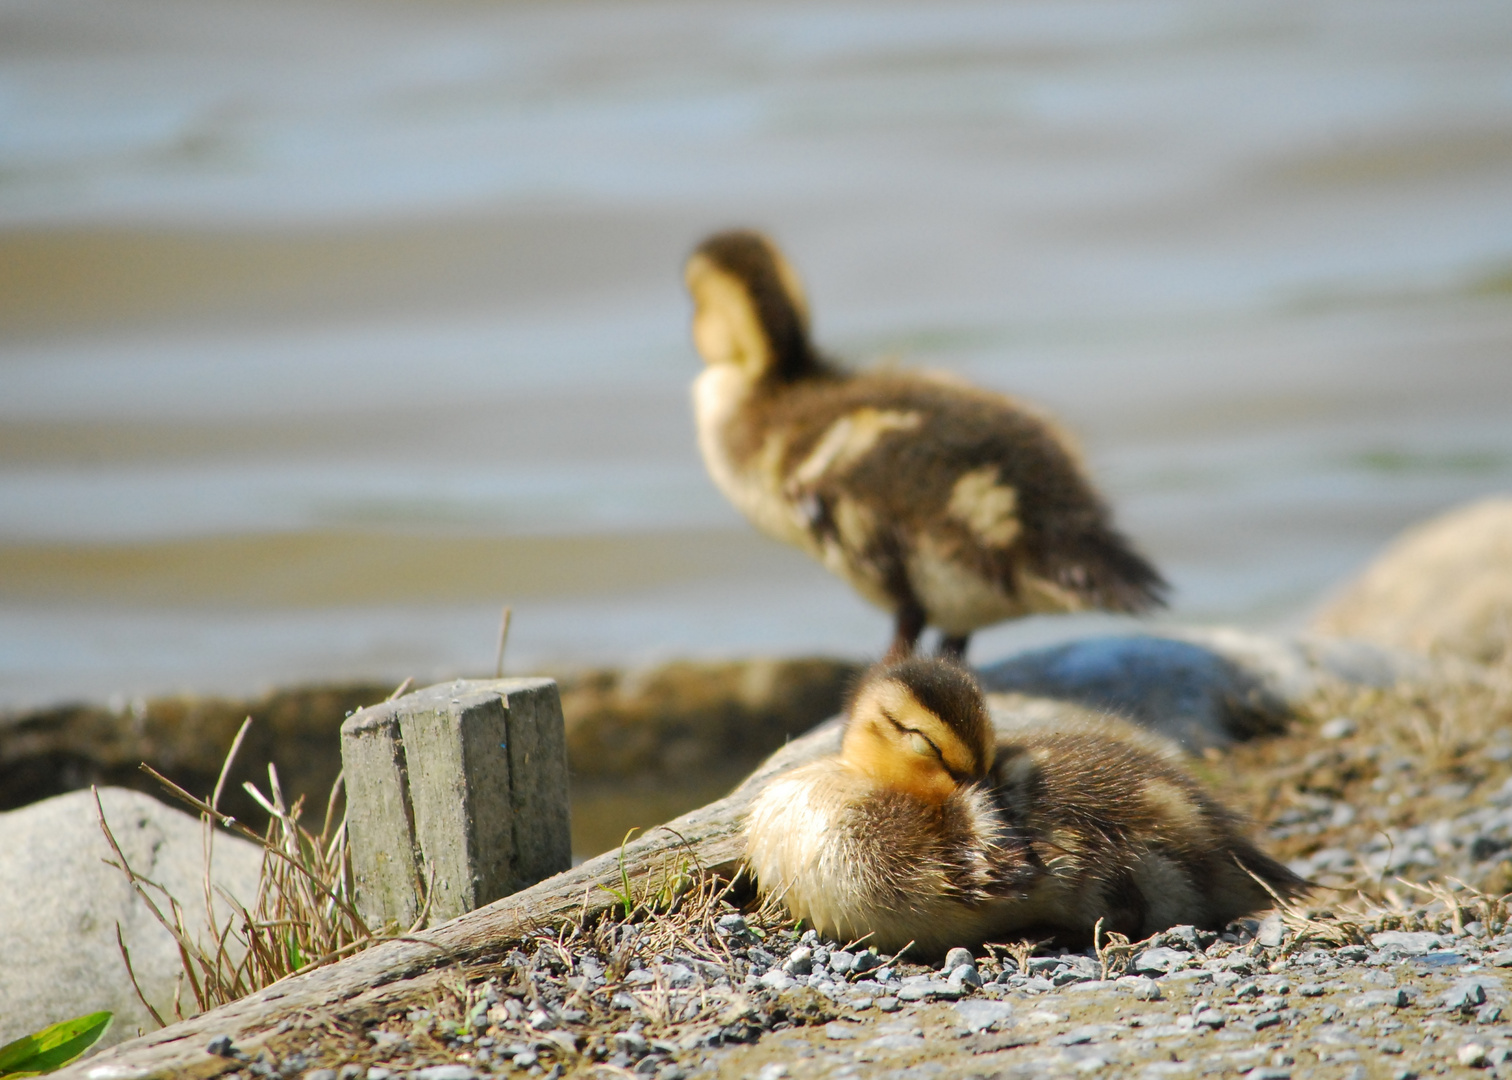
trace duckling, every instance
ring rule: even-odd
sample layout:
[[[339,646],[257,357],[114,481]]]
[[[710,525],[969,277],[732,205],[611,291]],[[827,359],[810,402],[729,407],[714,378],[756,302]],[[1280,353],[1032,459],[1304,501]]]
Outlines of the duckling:
[[[913,657],[872,669],[854,693],[839,752],[776,777],[754,800],[746,821],[746,858],[762,892],[780,897],[791,914],[836,941],[867,940],[874,948],[892,952],[910,943],[922,955],[936,955],[951,947],[1046,933],[1072,942],[1090,939],[1097,922],[1136,941],[1180,923],[1219,928],[1236,918],[1272,905],[1269,889],[1285,899],[1303,893],[1309,884],[1246,840],[1238,818],[1209,797],[1177,764],[1172,749],[1117,721],[1057,730],[1030,728],[997,737],[981,692],[968,672],[940,658]]]
[[[771,241],[757,232],[738,230],[715,234],[700,244],[685,264],[685,281],[694,303],[691,337],[707,366],[694,383],[693,397],[700,451],[714,484],[763,532],[804,549],[895,619],[889,660],[910,654],[926,624],[941,630],[941,653],[963,658],[972,631],[1010,617],[1095,608],[1137,614],[1162,604],[1167,583],[1113,525],[1108,508],[1086,477],[1070,440],[1052,421],[1011,399],[941,375],[903,372],[848,374],[821,355],[810,339],[807,300],[796,272]]]

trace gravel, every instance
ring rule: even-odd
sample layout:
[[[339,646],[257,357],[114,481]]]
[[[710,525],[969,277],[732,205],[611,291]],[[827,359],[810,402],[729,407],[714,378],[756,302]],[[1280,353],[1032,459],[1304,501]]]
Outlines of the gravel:
[[[1498,741],[1512,714],[1485,709],[1484,732],[1461,720],[1455,736],[1423,748],[1419,730],[1434,730],[1418,698],[1319,702],[1312,728],[1238,747],[1206,764],[1229,798],[1267,823],[1260,841],[1296,870],[1341,892],[1319,891],[1309,912],[1239,920],[1220,933],[1180,926],[1104,955],[1042,947],[1034,955],[958,948],[928,964],[785,929],[750,910],[714,909],[682,936],[659,934],[657,919],[523,941],[501,961],[457,976],[453,987],[375,1021],[288,1031],[249,1053],[217,1043],[239,1076],[351,1080],[461,1080],[466,1077],[608,1075],[681,1080],[807,1077],[955,1080],[967,1077],[1112,1076],[1151,1080],[1221,1076],[1268,1080],[1465,1076],[1512,1078],[1512,927],[1501,903],[1462,890],[1453,909],[1444,902],[1454,878],[1498,895],[1512,885],[1512,756],[1481,753],[1476,739]]]
[[[1194,941],[1180,928],[1142,944],[1125,959],[1130,971],[1102,980],[1100,958],[1081,952],[1054,952],[1017,961],[953,951],[939,967],[895,958],[860,972],[855,951],[802,943],[798,934],[725,917],[714,925],[725,941],[741,935],[722,964],[697,955],[635,955],[633,930],[619,956],[543,941],[517,952],[464,999],[413,1010],[366,1031],[346,1062],[320,1061],[322,1042],[303,1047],[306,1080],[472,1080],[493,1075],[563,1077],[605,1066],[660,1080],[762,1076],[859,1078],[905,1070],[923,1080],[1000,1075],[1179,1077],[1228,1075],[1263,1078],[1426,1075],[1444,1069],[1476,1069],[1479,1076],[1512,1076],[1512,1026],[1500,1021],[1510,1002],[1501,961],[1512,945],[1504,927],[1401,929],[1440,914],[1427,907],[1386,914],[1353,930],[1360,941],[1307,940],[1301,929],[1324,933],[1330,920],[1284,926],[1282,943],[1269,949],[1244,922]],[[285,1054],[245,1059],[242,1076],[300,1076]],[[610,975],[632,955],[618,980]],[[476,1024],[457,1022],[469,1010]]]

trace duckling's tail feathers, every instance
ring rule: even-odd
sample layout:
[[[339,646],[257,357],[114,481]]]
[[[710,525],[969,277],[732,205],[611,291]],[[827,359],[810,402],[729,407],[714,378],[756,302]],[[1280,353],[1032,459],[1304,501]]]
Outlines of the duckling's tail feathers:
[[[1042,573],[1061,588],[1074,594],[1088,606],[1110,611],[1138,614],[1166,606],[1169,585],[1156,568],[1134,548],[1131,542],[1116,530],[1105,525],[1050,539],[1042,549]]]
[[[1232,855],[1234,863],[1280,904],[1302,897],[1318,887],[1316,883],[1300,876],[1286,866],[1247,842],[1237,846]]]
[[[1284,908],[1292,901],[1302,897],[1315,888],[1316,884],[1300,876],[1247,841],[1238,840],[1231,843],[1228,853],[1230,866],[1214,865],[1207,876],[1212,908],[1212,924],[1220,927],[1235,919],[1273,906]]]

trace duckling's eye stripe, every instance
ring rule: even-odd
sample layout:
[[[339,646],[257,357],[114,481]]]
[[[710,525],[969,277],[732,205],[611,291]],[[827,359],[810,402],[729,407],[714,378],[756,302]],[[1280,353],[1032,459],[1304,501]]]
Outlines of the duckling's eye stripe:
[[[885,707],[880,709],[881,714],[901,733],[916,735],[926,743],[937,758],[942,766],[953,779],[960,781],[964,778],[946,762],[940,749],[931,739],[920,730],[902,725]]]

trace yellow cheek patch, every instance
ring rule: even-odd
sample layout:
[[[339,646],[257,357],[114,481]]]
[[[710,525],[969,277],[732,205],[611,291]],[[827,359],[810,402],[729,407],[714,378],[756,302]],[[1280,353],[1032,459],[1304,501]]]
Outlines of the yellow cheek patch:
[[[919,703],[907,689],[898,683],[889,681],[876,688],[875,695],[868,695],[880,709],[884,710],[902,727],[916,732],[937,750],[944,767],[962,776],[976,776],[981,772],[980,752],[967,745],[957,731]],[[933,751],[926,745],[925,749],[933,758]]]
[[[842,757],[846,763],[884,787],[907,792],[931,801],[942,801],[956,789],[956,782],[942,766],[926,742],[916,735],[922,753],[918,752],[880,717],[853,720],[842,744]]]
[[[705,362],[711,364],[730,363],[738,365],[753,376],[759,376],[771,364],[771,350],[748,293],[739,281],[702,256],[693,256],[685,270],[685,279],[696,309],[693,324],[694,343]]]

